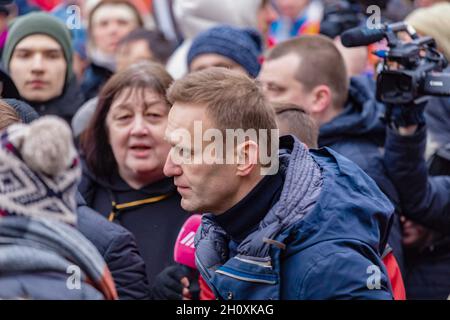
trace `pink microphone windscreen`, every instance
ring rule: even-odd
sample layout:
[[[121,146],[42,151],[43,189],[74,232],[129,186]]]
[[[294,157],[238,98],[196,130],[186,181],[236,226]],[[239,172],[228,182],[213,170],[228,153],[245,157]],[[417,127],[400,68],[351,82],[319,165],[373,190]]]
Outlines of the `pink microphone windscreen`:
[[[188,266],[192,268],[196,269],[195,260],[195,251],[194,242],[195,234],[197,230],[201,223],[201,214],[193,214],[186,220],[179,233],[176,242],[174,249],[174,258],[175,262]]]

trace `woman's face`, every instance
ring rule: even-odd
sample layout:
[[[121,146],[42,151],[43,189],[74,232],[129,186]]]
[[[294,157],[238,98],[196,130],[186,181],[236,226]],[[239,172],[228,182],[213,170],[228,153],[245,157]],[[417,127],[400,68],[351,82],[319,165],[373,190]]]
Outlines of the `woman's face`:
[[[101,7],[96,10],[92,18],[92,38],[94,46],[103,53],[108,54],[114,54],[119,41],[130,32],[138,27],[138,23],[134,11],[125,5],[117,4],[109,4]]]
[[[163,167],[169,151],[170,146],[164,139],[164,135],[167,123],[167,119],[169,108],[165,101],[162,97],[151,90],[135,89],[125,88],[113,102],[106,118],[106,123],[109,143],[118,166],[120,176],[126,181],[141,181],[143,185],[156,181],[163,177]]]
[[[309,5],[310,1],[311,0],[276,0],[275,3],[278,8],[281,15],[289,18],[293,20],[297,18],[302,11]]]

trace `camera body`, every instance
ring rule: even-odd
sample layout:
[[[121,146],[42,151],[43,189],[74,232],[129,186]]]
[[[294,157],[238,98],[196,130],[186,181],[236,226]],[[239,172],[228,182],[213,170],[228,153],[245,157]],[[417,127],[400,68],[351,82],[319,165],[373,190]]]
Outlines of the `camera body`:
[[[375,29],[361,28],[355,28],[342,33],[341,40],[344,46],[348,47],[365,46],[385,39],[387,43],[387,49],[374,51],[377,56],[383,59],[377,70],[378,75],[377,79],[376,94],[377,100],[388,104],[405,105],[414,104],[419,97],[423,101],[428,96],[450,96],[450,74],[441,72],[447,67],[448,63],[443,54],[437,50],[434,39],[430,37],[419,37],[413,28],[403,22],[398,22],[391,24],[384,24]],[[400,31],[409,38],[405,42],[397,36]]]
[[[391,104],[408,104],[412,102],[417,98],[423,96],[450,96],[450,74],[436,73],[427,74],[416,70],[414,71],[405,70],[401,71],[391,70],[385,70],[378,75],[377,80],[376,96],[378,101]]]
[[[391,34],[391,41],[388,40],[389,49],[387,53],[382,54],[384,60],[377,78],[376,96],[379,101],[391,104],[408,104],[413,102],[416,98],[429,95],[438,96],[450,96],[450,75],[441,72],[447,66],[447,62],[443,55],[436,50],[434,40],[429,37],[418,37],[412,33],[413,40],[410,42],[404,42],[395,37],[394,42]]]

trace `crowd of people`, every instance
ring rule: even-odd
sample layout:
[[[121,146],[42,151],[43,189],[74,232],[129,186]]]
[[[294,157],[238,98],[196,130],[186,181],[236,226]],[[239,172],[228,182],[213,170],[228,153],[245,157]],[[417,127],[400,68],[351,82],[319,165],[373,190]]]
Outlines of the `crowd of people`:
[[[430,97],[419,107],[385,104],[375,98],[380,60],[371,53],[384,44],[345,48],[339,36],[351,26],[364,26],[369,17],[365,9],[372,4],[380,6],[382,23],[405,21],[421,36],[433,37],[437,49],[450,61],[450,2],[445,0],[412,1],[280,0],[17,0],[0,3],[0,133],[0,299],[202,300],[343,299],[450,299],[450,96]],[[228,136],[229,132],[253,131],[256,135]]]

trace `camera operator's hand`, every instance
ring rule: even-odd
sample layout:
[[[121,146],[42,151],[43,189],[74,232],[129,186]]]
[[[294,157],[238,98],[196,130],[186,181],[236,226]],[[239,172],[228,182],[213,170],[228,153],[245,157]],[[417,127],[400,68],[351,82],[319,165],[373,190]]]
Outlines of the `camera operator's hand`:
[[[412,126],[403,127],[399,127],[398,129],[398,133],[402,136],[411,136],[415,134],[416,133],[419,126],[417,125],[410,125]]]
[[[198,299],[199,294],[198,275],[198,271],[183,265],[175,264],[168,267],[158,274],[155,280],[155,283],[152,290],[152,297],[156,300],[177,300]]]
[[[399,105],[392,105],[388,104],[386,107],[386,120],[388,124],[397,129],[399,134],[404,135],[411,135],[415,133],[418,127],[425,123],[424,112],[425,107],[428,101],[427,99],[420,99],[415,102],[409,104]]]

